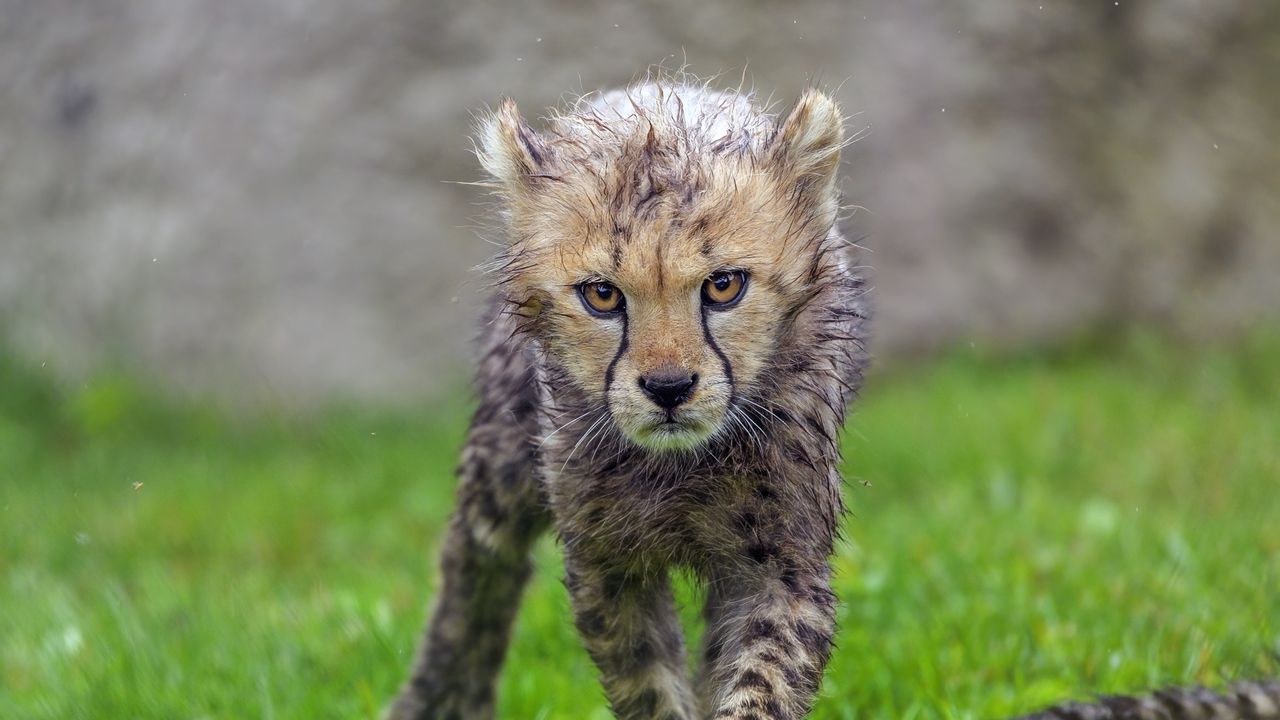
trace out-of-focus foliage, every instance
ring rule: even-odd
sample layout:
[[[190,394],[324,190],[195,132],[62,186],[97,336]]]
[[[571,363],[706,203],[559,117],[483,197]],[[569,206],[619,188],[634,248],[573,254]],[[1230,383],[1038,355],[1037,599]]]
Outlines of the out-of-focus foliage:
[[[1175,345],[1143,337],[998,360],[968,351],[875,380],[845,439],[850,513],[836,562],[841,631],[815,718],[993,718],[1069,696],[1280,674],[1280,492],[1280,409],[1271,392],[1280,384],[1280,339],[1271,335],[1232,349]],[[230,423],[216,413],[164,403],[119,380],[93,381],[78,389],[55,389],[44,377],[5,363],[0,369],[0,676],[0,717],[373,718],[404,676],[430,593],[434,550],[452,502],[450,480],[467,408],[457,400],[415,413],[373,414],[338,408],[309,420]],[[593,670],[573,631],[553,543],[538,547],[539,570],[526,598],[500,695],[503,718],[607,718]],[[685,587],[686,619],[694,626],[696,598]]]

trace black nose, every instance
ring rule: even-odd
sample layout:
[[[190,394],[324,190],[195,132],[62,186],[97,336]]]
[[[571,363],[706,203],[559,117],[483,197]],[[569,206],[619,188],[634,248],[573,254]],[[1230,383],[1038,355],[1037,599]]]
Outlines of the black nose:
[[[639,384],[646,394],[659,406],[668,409],[676,407],[688,398],[697,382],[699,375],[682,370],[670,369],[660,369],[652,373],[640,377]]]

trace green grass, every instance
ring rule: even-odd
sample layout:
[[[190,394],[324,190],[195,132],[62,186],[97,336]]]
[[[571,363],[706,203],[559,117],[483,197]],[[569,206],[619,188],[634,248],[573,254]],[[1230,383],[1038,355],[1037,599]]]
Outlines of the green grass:
[[[993,718],[1084,693],[1280,674],[1280,340],[1267,336],[1227,349],[1203,349],[1140,338],[1043,355],[998,359],[968,353],[874,377],[846,438],[849,515],[837,560],[841,631],[815,718]],[[149,400],[129,383],[108,378],[65,392],[11,364],[0,364],[0,718],[373,718],[401,680],[412,654],[434,578],[433,556],[452,498],[452,471],[468,408],[462,399],[414,414],[335,409],[307,419],[233,421],[215,412]],[[523,608],[499,698],[503,718],[605,718],[602,696],[572,630],[554,544],[539,546],[539,572]]]

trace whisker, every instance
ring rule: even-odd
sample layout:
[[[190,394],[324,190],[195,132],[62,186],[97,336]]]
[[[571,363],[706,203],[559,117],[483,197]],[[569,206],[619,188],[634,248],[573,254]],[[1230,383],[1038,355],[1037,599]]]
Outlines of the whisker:
[[[560,426],[549,434],[537,445],[536,449],[540,449],[553,437],[565,428],[587,416],[601,409],[601,406],[591,408],[569,421]]]
[[[587,432],[583,434],[575,444],[562,466],[559,472],[563,472],[579,448],[583,443],[595,430],[599,426],[609,417],[608,413],[604,413],[588,428]]]

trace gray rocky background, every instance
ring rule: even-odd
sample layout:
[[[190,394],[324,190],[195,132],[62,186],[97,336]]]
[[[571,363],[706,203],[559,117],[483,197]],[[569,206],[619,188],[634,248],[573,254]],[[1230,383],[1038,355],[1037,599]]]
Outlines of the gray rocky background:
[[[866,137],[847,151],[845,189],[856,210],[847,225],[869,247],[880,311],[875,349],[882,360],[968,342],[1004,347],[1047,342],[1101,326],[1152,322],[1192,340],[1275,320],[1280,304],[1280,4],[1245,0],[882,2],[720,0],[593,3],[553,0],[513,3],[400,0],[0,0],[0,349],[74,378],[106,368],[138,373],[165,387],[230,399],[285,404],[342,398],[411,401],[451,387],[461,375],[482,278],[469,270],[493,249],[473,230],[482,198],[474,188],[447,182],[478,178],[467,138],[472,112],[510,94],[532,118],[567,93],[623,83],[657,61],[737,85],[745,66],[749,83],[784,106],[808,82],[832,88]]]

